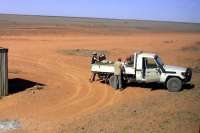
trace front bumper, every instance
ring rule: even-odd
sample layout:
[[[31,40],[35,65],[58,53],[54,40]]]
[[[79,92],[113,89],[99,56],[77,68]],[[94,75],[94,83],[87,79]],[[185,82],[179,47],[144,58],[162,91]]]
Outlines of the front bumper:
[[[185,76],[184,82],[190,82],[192,78],[192,69],[191,68],[187,68]]]

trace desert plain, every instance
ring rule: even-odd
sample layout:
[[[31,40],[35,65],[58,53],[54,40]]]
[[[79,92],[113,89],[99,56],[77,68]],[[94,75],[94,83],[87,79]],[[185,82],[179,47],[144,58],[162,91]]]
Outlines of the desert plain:
[[[82,18],[30,16],[10,15],[0,14],[0,46],[9,49],[9,83],[10,95],[0,99],[0,120],[16,120],[20,122],[20,127],[14,130],[7,130],[8,133],[200,133],[200,24],[134,20],[118,20]],[[183,90],[179,92],[168,92],[163,85],[151,85],[135,84],[129,85],[122,91],[112,89],[109,85],[102,83],[98,80],[93,83],[89,83],[90,71],[90,56],[84,56],[67,52],[71,50],[76,51],[88,50],[95,51],[106,51],[108,54],[107,58],[110,60],[116,60],[119,56],[123,59],[134,52],[140,51],[157,53],[166,64],[193,68],[193,77],[191,83],[184,86]]]

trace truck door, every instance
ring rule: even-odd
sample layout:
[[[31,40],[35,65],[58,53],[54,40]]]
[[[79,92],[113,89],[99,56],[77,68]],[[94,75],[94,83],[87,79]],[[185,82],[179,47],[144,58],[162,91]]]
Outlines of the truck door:
[[[159,69],[156,63],[154,58],[144,58],[144,62],[142,62],[146,64],[144,64],[144,68],[145,70],[143,72],[143,77],[145,82],[159,82],[160,80],[160,78],[161,74]]]

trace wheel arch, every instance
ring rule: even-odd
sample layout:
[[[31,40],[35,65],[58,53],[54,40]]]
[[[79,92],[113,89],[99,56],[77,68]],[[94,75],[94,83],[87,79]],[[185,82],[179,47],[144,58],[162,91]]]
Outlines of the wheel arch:
[[[177,78],[181,80],[183,83],[183,80],[178,76],[169,76],[166,78],[165,85],[166,85],[169,79],[172,78]]]

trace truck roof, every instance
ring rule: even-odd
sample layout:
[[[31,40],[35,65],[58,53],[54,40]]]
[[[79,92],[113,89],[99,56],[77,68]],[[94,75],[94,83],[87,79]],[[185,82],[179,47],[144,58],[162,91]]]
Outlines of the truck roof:
[[[153,58],[157,55],[154,53],[139,53],[138,55],[142,56],[143,57],[148,57]]]

